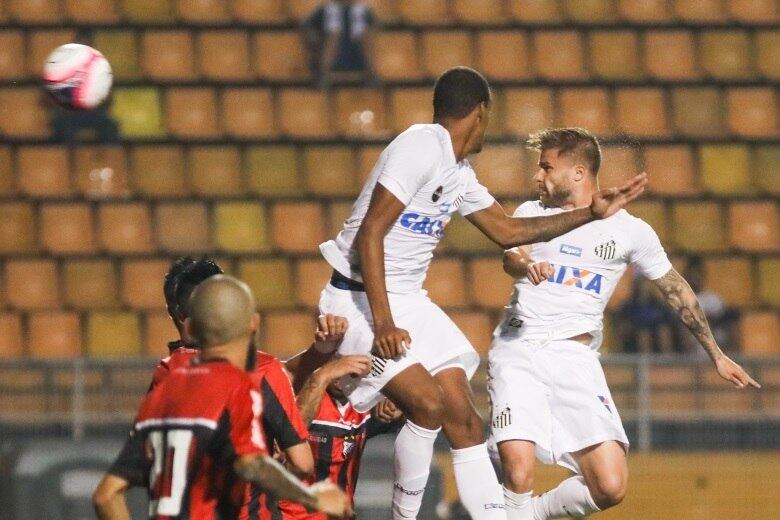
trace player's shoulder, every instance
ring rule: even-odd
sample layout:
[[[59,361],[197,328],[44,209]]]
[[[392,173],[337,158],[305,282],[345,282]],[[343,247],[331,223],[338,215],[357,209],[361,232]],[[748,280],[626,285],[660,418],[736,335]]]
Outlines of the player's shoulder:
[[[434,124],[414,124],[396,137],[390,147],[424,151],[427,153],[434,153],[443,154],[445,147],[447,136],[444,129],[440,125]]]
[[[259,375],[268,375],[283,374],[284,370],[282,362],[276,357],[266,352],[260,351],[258,350],[256,354],[255,372]]]
[[[519,205],[515,210],[513,216],[517,217],[530,216],[536,216],[545,214],[549,209],[551,212],[551,209],[544,206],[540,200],[529,200]]]
[[[646,221],[641,218],[631,214],[630,212],[625,209],[620,209],[610,220],[623,228],[629,229],[633,231],[643,231],[652,230],[652,227]]]

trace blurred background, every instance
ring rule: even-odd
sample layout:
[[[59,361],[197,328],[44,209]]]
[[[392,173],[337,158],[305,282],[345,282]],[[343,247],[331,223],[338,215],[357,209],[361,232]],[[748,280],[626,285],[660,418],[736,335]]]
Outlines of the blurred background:
[[[0,518],[91,519],[89,496],[103,470],[116,454],[157,361],[176,334],[165,312],[161,281],[170,261],[180,254],[213,255],[225,269],[247,281],[257,295],[264,322],[264,348],[283,359],[310,344],[319,293],[332,271],[318,255],[317,244],[335,235],[384,144],[410,124],[431,120],[431,86],[437,74],[454,65],[471,65],[491,79],[495,97],[488,146],[472,161],[481,180],[510,211],[531,197],[535,156],[519,145],[528,133],[551,125],[584,126],[598,135],[605,147],[600,185],[607,188],[644,169],[650,173],[650,189],[629,211],[649,222],[701,299],[720,344],[765,386],[761,391],[736,392],[718,378],[691,338],[664,309],[652,288],[628,271],[609,306],[602,360],[633,445],[629,494],[623,505],[602,518],[767,519],[780,516],[776,495],[780,469],[780,140],[779,122],[780,22],[777,0],[355,0],[348,16],[336,16],[319,0],[4,0],[0,2],[0,478]],[[501,269],[500,250],[462,219],[453,219],[431,268],[426,287],[484,355],[512,283]],[[114,68],[115,88],[107,106],[94,112],[64,112],[43,96],[38,76],[48,53],[69,41],[90,44],[105,54]],[[365,459],[357,498],[363,518],[388,519],[392,438],[374,440]],[[443,444],[421,518],[465,518],[459,509]],[[483,412],[487,411],[484,367],[472,382]],[[537,492],[551,486],[562,474],[554,468],[540,472]],[[143,496],[136,496],[137,514],[143,516]]]

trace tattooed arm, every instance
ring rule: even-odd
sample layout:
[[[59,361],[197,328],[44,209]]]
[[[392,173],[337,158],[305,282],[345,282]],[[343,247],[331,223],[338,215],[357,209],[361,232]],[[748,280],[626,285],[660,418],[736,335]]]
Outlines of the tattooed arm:
[[[671,307],[681,320],[697,339],[714,363],[720,376],[726,380],[732,382],[737,388],[744,388],[749,385],[760,389],[759,384],[746,373],[743,368],[733,361],[721,351],[714,338],[703,310],[694,292],[688,283],[675,269],[672,269],[663,276],[653,281],[661,291],[667,304]]]

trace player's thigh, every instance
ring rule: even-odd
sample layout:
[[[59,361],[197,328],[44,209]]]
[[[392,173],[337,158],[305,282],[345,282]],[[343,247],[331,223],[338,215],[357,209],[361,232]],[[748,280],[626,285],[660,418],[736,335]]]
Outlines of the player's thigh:
[[[534,442],[525,440],[509,440],[498,443],[497,448],[501,463],[502,471],[504,478],[505,486],[515,492],[522,493],[530,491],[533,487],[534,473],[536,458],[536,447]]]
[[[608,506],[621,501],[626,492],[628,480],[628,467],[624,447],[618,441],[607,441],[572,454],[573,455],[590,490],[597,502],[601,506]]]
[[[444,411],[444,405],[442,391],[439,385],[430,373],[418,362],[409,366],[391,378],[382,388],[382,393],[392,401],[403,411],[407,418],[416,424],[425,428],[434,429],[440,427]]]
[[[484,424],[475,406],[473,393],[465,370],[460,367],[451,367],[438,372],[434,377],[443,392],[444,409],[443,428],[452,448],[457,449],[474,446],[484,442]]]

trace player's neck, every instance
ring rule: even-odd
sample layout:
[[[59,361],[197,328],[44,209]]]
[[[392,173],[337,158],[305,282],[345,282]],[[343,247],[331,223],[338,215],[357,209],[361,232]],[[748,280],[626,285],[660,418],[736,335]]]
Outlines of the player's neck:
[[[246,339],[242,338],[225,344],[216,346],[212,346],[202,350],[200,358],[205,361],[216,359],[224,359],[240,369],[244,370],[247,362],[248,344]]]
[[[471,129],[465,119],[438,119],[433,122],[439,125],[446,129],[449,134],[454,154],[457,162],[460,162],[467,157],[469,153],[467,147],[470,139]]]
[[[573,193],[563,201],[556,206],[564,210],[572,210],[578,208],[589,206],[592,201],[592,197],[596,190],[592,190],[590,191],[583,191],[577,194]]]

